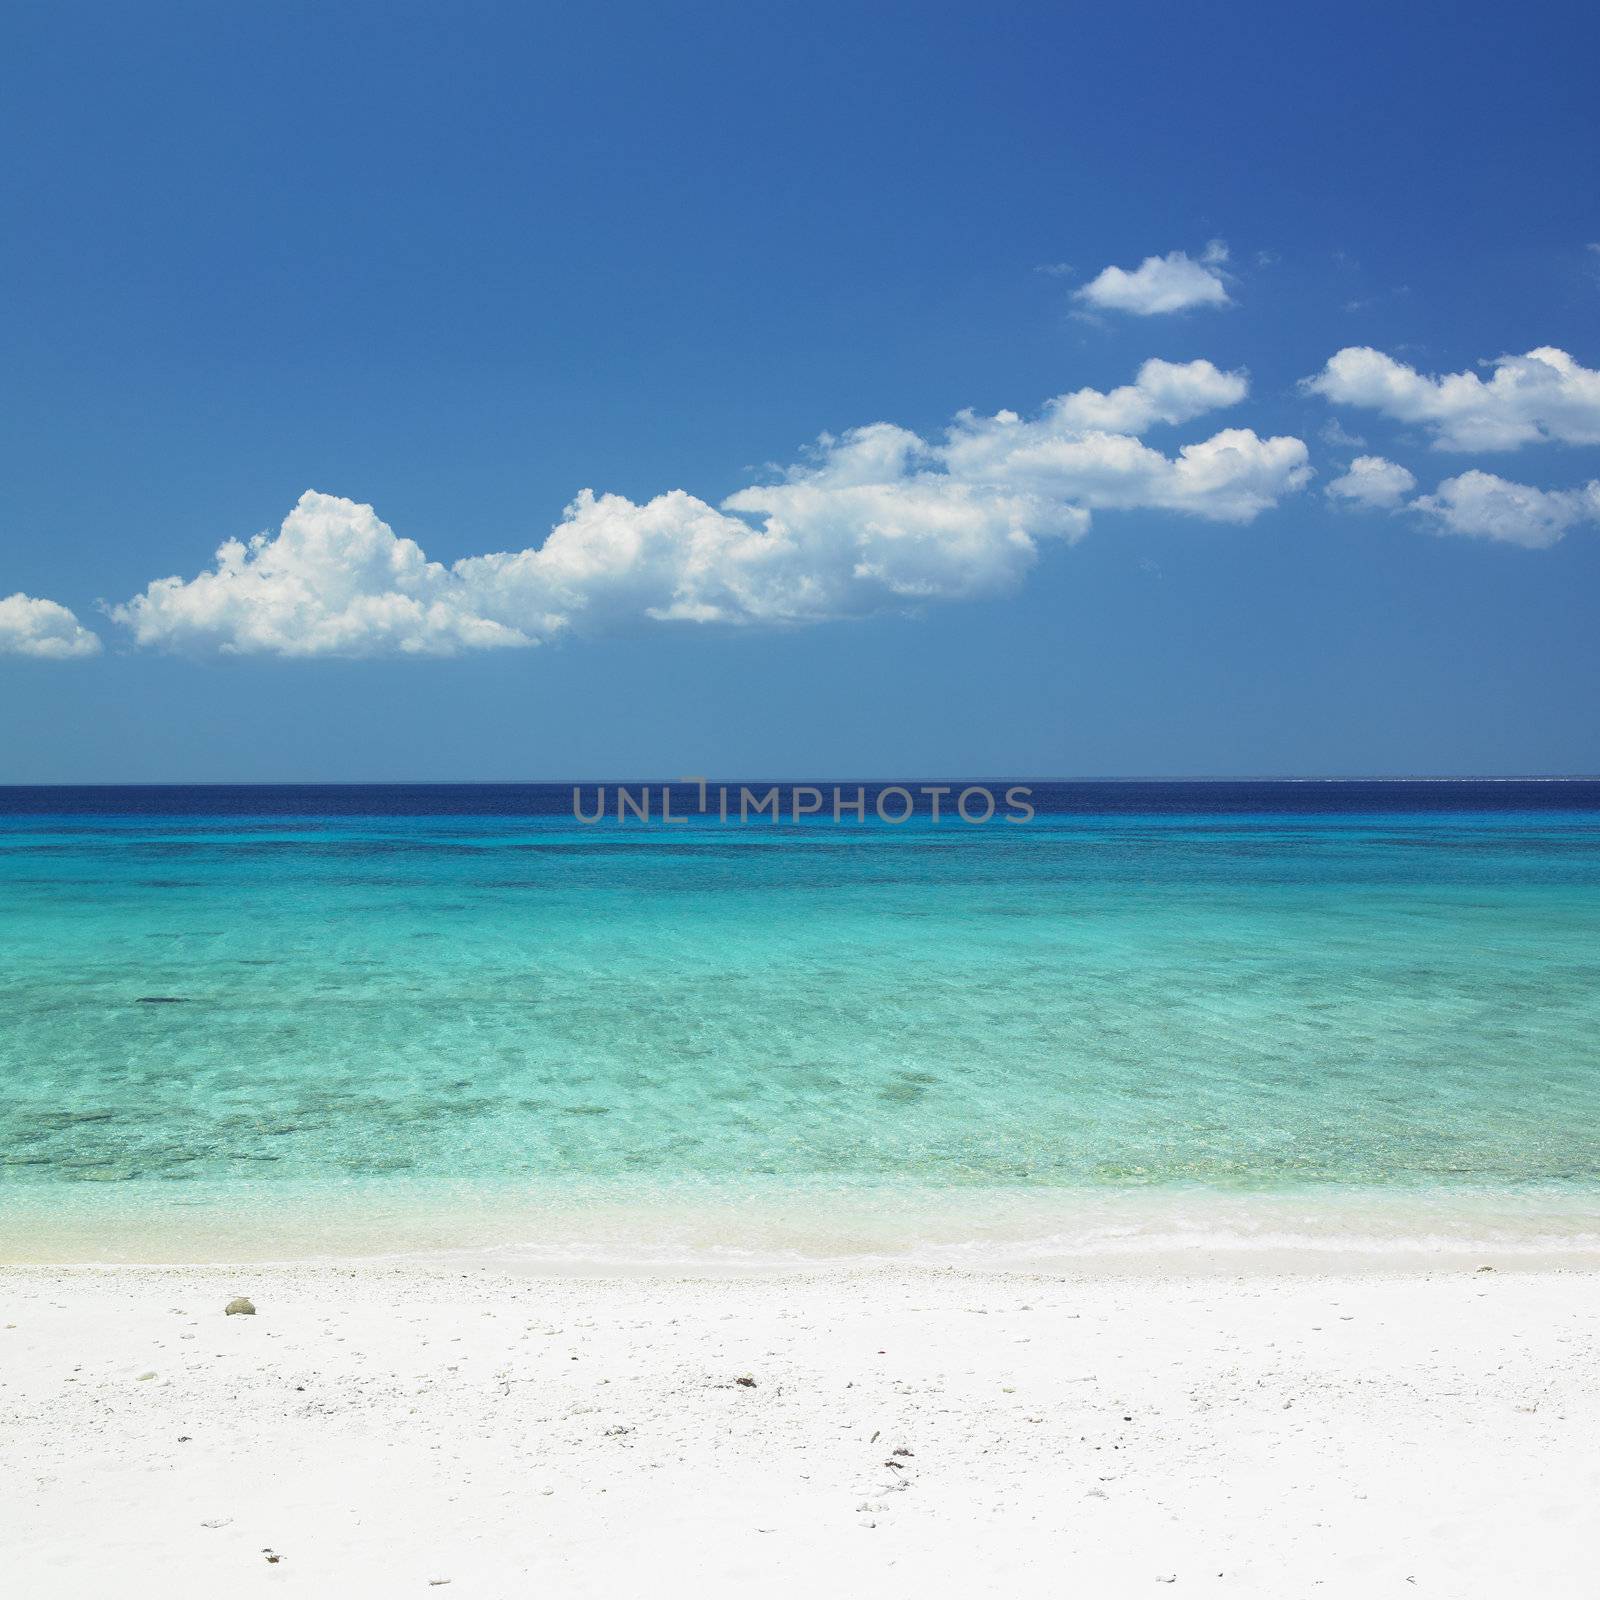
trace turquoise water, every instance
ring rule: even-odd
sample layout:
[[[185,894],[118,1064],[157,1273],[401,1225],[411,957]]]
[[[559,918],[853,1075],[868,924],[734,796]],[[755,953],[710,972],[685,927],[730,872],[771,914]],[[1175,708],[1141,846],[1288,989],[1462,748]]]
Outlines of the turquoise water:
[[[299,816],[203,811],[204,798],[49,811],[45,800],[1,815],[0,1252],[24,1253],[69,1218],[114,1254],[123,1240],[228,1207],[286,1235],[342,1204],[399,1217],[604,1197],[612,1205],[686,1196],[738,1206],[751,1196],[1006,1193],[1033,1201],[1135,1192],[1286,1195],[1465,1192],[1555,1196],[1582,1214],[1600,1178],[1600,810],[1357,808],[1330,812],[1195,809],[1174,786],[1143,810],[1078,801],[1023,825],[583,827],[553,807],[379,812],[356,799]]]

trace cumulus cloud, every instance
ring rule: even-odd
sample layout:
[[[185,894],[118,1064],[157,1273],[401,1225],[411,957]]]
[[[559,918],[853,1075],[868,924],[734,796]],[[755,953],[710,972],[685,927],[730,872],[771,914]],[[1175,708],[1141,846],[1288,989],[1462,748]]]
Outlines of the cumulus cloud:
[[[1444,480],[1432,494],[1409,498],[1416,487],[1414,475],[1404,467],[1370,454],[1353,460],[1347,472],[1327,485],[1328,496],[1365,509],[1419,514],[1435,534],[1474,537],[1536,549],[1552,547],[1579,523],[1600,521],[1600,481],[1592,481],[1581,489],[1545,490],[1474,469]]]
[[[1023,580],[1043,542],[1082,538],[1095,510],[1149,508],[1220,521],[1246,522],[1305,484],[1311,475],[1304,442],[1233,427],[1167,455],[1136,436],[1151,427],[1181,423],[1246,397],[1247,380],[1206,363],[1149,361],[1131,384],[1106,392],[1082,389],[1051,401],[1038,416],[961,414],[937,442],[884,422],[822,439],[803,462],[714,506],[679,489],[638,504],[622,496],[581,492],[540,546],[440,563],[383,523],[369,505],[308,491],[276,532],[223,543],[212,567],[192,579],[162,578],[111,613],[142,645],[290,656],[439,655],[533,645],[565,634],[598,633],[654,623],[777,626],[819,622],[1009,592]]]
[[[1432,519],[1435,532],[1494,540],[1531,548],[1546,548],[1558,542],[1573,527],[1584,522],[1600,521],[1600,481],[1592,481],[1579,490],[1544,490],[1512,482],[1479,470],[1471,470],[1441,483],[1434,494],[1417,498],[1411,507]]]
[[[1330,496],[1367,509],[1395,509],[1417,487],[1414,475],[1404,467],[1376,455],[1363,455],[1354,459],[1345,473],[1328,484],[1325,492]]]
[[[1220,269],[1229,257],[1226,246],[1219,240],[1211,242],[1198,260],[1181,251],[1146,258],[1132,270],[1109,265],[1073,296],[1076,300],[1097,310],[1119,311],[1142,316],[1172,313],[1200,306],[1223,306],[1231,303]]]
[[[1512,449],[1545,439],[1575,444],[1600,444],[1600,371],[1585,368],[1560,348],[1542,347],[1520,356],[1504,356],[1485,364],[1493,373],[1487,382],[1473,371],[1431,377],[1371,347],[1347,347],[1334,354],[1321,373],[1303,381],[1303,388],[1335,403],[1375,410],[1395,420],[1425,426],[1435,447],[1443,450]]]
[[[0,653],[52,660],[80,659],[98,654],[103,646],[99,637],[83,627],[70,609],[48,599],[34,598],[19,592],[0,600]]]
[[[1260,438],[1250,429],[1228,429],[1167,457],[1130,435],[1093,432],[1081,435],[1050,430],[1046,423],[1029,423],[1002,412],[992,419],[964,418],[952,432],[947,452],[954,470],[996,477],[1050,499],[1064,498],[1091,510],[1152,508],[1182,512],[1217,521],[1247,522],[1310,479],[1305,443],[1293,437]]]
[[[1046,405],[1042,422],[1059,430],[1093,430],[1141,434],[1157,423],[1180,424],[1213,410],[1236,405],[1248,395],[1248,381],[1243,371],[1223,372],[1205,359],[1176,364],[1153,358],[1142,365],[1133,384],[1102,392],[1087,388],[1054,399]]]
[[[650,622],[774,625],[815,622],[1013,588],[1034,560],[1036,535],[1081,535],[1087,513],[934,477],[883,483],[829,482],[832,460],[815,475],[771,487],[772,513],[760,529],[679,490],[639,504],[620,496],[581,492],[541,547],[468,557],[449,567],[428,560],[417,543],[395,535],[370,507],[314,491],[304,494],[277,534],[222,545],[213,568],[192,580],[164,579],[113,612],[140,644],[291,656],[443,655],[537,644],[567,633],[604,632]],[[836,451],[847,457],[858,441],[846,437]]]

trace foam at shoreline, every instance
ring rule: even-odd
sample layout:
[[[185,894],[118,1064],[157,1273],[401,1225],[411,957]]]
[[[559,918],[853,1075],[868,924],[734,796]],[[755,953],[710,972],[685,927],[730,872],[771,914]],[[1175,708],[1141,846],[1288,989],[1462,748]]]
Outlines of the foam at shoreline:
[[[1415,1190],[1230,1193],[1199,1189],[1120,1191],[976,1188],[960,1190],[755,1188],[634,1194],[593,1188],[558,1194],[458,1186],[434,1191],[307,1191],[259,1196],[246,1208],[237,1193],[134,1198],[109,1191],[77,1196],[66,1206],[58,1189],[14,1190],[0,1220],[0,1261],[10,1264],[135,1264],[460,1258],[525,1272],[695,1274],[898,1264],[1025,1270],[1121,1268],[1239,1270],[1340,1267],[1405,1268],[1457,1258],[1493,1264],[1600,1265],[1600,1193],[1578,1190],[1513,1192]]]

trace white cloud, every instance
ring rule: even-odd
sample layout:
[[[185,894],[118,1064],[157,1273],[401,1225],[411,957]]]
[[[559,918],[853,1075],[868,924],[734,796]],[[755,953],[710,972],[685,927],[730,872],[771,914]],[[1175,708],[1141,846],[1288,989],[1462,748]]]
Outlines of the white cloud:
[[[1158,423],[1176,424],[1239,402],[1249,393],[1244,373],[1225,373],[1204,360],[1181,364],[1149,359],[1139,370],[1135,383],[1106,392],[1084,389],[1052,399],[1034,420],[1007,410],[985,418],[968,411],[958,415],[937,455],[952,475],[967,481],[997,483],[1089,509],[1152,507],[1185,511],[1214,520],[1248,520],[1310,477],[1304,444],[1296,439],[1261,440],[1248,429],[1226,430],[1169,458],[1133,437]]]
[[[1364,455],[1354,459],[1345,473],[1327,485],[1326,494],[1368,509],[1395,509],[1416,488],[1416,478],[1404,467],[1378,456]]]
[[[598,633],[654,623],[766,626],[819,622],[1011,591],[1034,565],[1039,541],[1082,538],[1096,509],[1161,508],[1213,520],[1246,522],[1310,479],[1304,442],[1231,428],[1166,456],[1134,436],[1149,427],[1186,421],[1246,397],[1247,380],[1206,363],[1149,361],[1131,384],[1106,393],[1085,389],[1052,400],[1037,417],[960,415],[939,444],[885,422],[821,439],[805,461],[714,506],[677,489],[641,504],[616,495],[579,494],[541,546],[439,564],[381,522],[371,507],[308,491],[275,533],[222,544],[211,569],[190,580],[161,579],[112,613],[144,645],[291,656],[436,655],[532,645],[566,633]]]
[[[19,592],[0,600],[0,653],[56,660],[85,658],[99,653],[103,646],[98,636],[81,626],[72,610],[48,599],[34,598]]]
[[[368,505],[307,491],[274,535],[258,534],[247,544],[230,539],[217,549],[214,568],[188,581],[173,576],[156,582],[110,615],[131,628],[138,643],[176,647],[213,644],[231,653],[270,653],[284,655],[454,654],[464,650],[532,643],[531,636],[473,611],[459,576],[427,559],[418,545],[393,533]]]
[[[1073,297],[1094,309],[1120,311],[1141,316],[1172,313],[1200,306],[1222,306],[1231,303],[1220,268],[1229,255],[1221,240],[1211,242],[1197,261],[1182,251],[1145,258],[1137,268],[1129,270],[1109,265]]]
[[[963,417],[953,429],[946,452],[953,471],[999,479],[1049,499],[1067,500],[1091,510],[1151,508],[1178,511],[1217,521],[1247,522],[1288,494],[1304,486],[1311,476],[1304,442],[1287,436],[1261,440],[1251,429],[1226,429],[1207,440],[1185,446],[1171,459],[1127,434],[1095,432],[1080,435],[1051,429],[1047,421],[1025,422],[1007,412],[992,418]]]
[[[1484,471],[1472,470],[1442,482],[1434,494],[1416,499],[1411,507],[1434,519],[1436,532],[1489,539],[1532,548],[1546,548],[1558,542],[1572,527],[1584,522],[1600,520],[1600,481],[1592,481],[1582,489],[1548,491],[1508,481]]]
[[[1353,460],[1347,472],[1327,485],[1328,495],[1365,509],[1420,513],[1435,534],[1473,537],[1538,549],[1554,546],[1572,528],[1584,522],[1600,521],[1600,480],[1575,490],[1542,490],[1475,469],[1444,480],[1432,494],[1409,499],[1417,484],[1411,471],[1378,456],[1362,456]]]
[[[745,493],[751,508],[770,512],[760,529],[679,490],[639,504],[617,495],[580,494],[541,547],[465,558],[447,569],[381,523],[371,507],[308,491],[275,534],[223,545],[214,568],[190,581],[164,579],[112,613],[144,645],[291,656],[454,655],[473,650],[531,646],[569,632],[604,632],[650,622],[774,625],[813,622],[1003,591],[1018,583],[1036,556],[1035,536],[1079,537],[1088,513],[935,475],[884,482],[850,483],[847,459],[859,441],[848,437],[816,475]]]
[[[1333,402],[1375,410],[1398,421],[1423,425],[1430,431],[1436,449],[1510,449],[1545,439],[1580,445],[1600,443],[1600,371],[1584,368],[1563,350],[1547,347],[1485,363],[1494,370],[1487,383],[1474,371],[1430,377],[1371,347],[1346,347],[1331,358],[1321,373],[1303,381],[1304,388]]]
[[[1134,383],[1106,392],[1085,388],[1049,401],[1044,413],[1047,424],[1067,429],[1141,433],[1157,423],[1180,424],[1210,411],[1238,404],[1248,395],[1248,380],[1243,372],[1223,372],[1204,359],[1179,364],[1151,358],[1141,366]]]

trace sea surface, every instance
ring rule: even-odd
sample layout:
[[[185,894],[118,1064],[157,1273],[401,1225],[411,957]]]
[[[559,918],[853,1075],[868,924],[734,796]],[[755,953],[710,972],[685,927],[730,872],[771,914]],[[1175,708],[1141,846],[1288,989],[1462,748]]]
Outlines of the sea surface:
[[[697,814],[693,787],[673,791],[682,824],[575,820],[568,786],[0,789],[0,1259],[186,1259],[449,1248],[519,1249],[540,1260],[756,1260],[923,1251],[942,1260],[1255,1243],[1555,1250],[1600,1247],[1600,782],[1033,783],[1031,821],[970,825],[950,815],[881,823],[818,818],[731,822]]]

